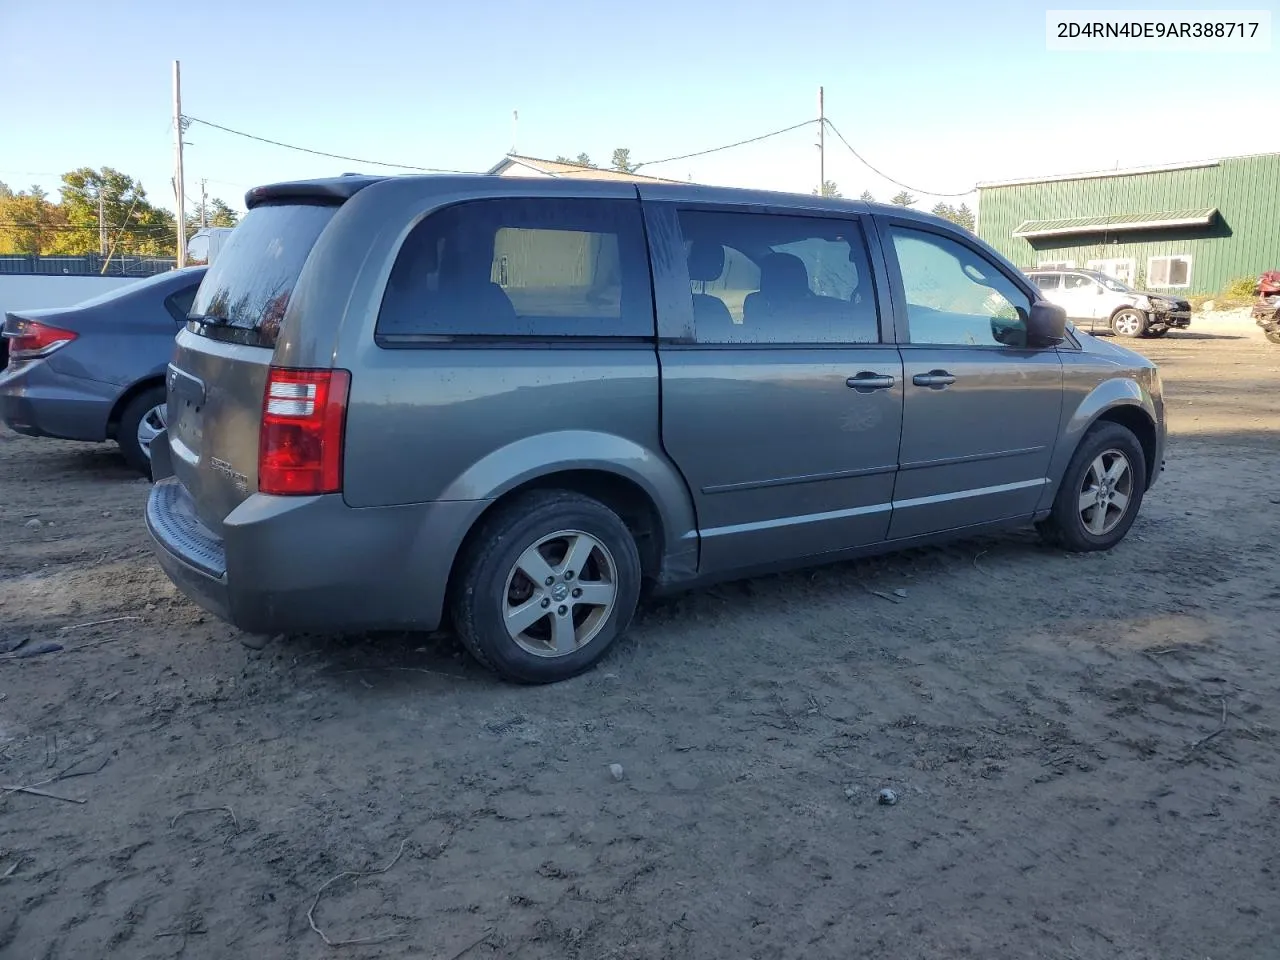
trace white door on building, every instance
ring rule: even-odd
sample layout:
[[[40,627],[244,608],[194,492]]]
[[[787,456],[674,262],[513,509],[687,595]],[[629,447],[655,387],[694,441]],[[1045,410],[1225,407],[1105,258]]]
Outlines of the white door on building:
[[[1136,275],[1136,262],[1134,258],[1093,259],[1087,262],[1087,268],[1102,273],[1130,286],[1134,286]]]

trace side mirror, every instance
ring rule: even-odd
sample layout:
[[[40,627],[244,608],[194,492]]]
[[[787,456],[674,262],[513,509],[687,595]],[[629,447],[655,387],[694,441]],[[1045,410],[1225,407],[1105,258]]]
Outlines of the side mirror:
[[[1062,307],[1044,300],[1038,300],[1032,304],[1027,323],[1027,343],[1029,347],[1043,347],[1054,346],[1064,341],[1067,318],[1065,311]]]
[[[1102,295],[1105,293],[1105,289],[1102,286],[1095,284],[1095,291],[1096,295]]]

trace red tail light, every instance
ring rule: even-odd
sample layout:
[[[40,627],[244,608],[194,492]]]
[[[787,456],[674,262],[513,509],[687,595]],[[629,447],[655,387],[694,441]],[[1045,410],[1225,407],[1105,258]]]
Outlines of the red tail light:
[[[350,375],[347,370],[302,370],[271,367],[265,392],[260,437],[258,484],[261,493],[280,495],[314,495],[340,492],[342,476],[342,448]]]
[[[47,356],[78,337],[76,333],[27,319],[11,317],[2,335],[9,341],[9,356],[11,361],[31,360]]]

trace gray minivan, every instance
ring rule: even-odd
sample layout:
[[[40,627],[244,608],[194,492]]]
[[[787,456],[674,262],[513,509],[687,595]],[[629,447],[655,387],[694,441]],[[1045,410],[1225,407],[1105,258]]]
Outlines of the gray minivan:
[[[1030,522],[1068,550],[1108,549],[1124,537],[1162,465],[1165,431],[1160,375],[1142,356],[1067,328],[1064,315],[1000,254],[945,220],[902,208],[814,197],[677,185],[554,179],[352,176],[262,187],[247,194],[248,212],[202,283],[167,374],[168,430],[153,446],[154,485],[145,514],[162,568],[189,597],[248,632],[435,629],[448,619],[471,653],[509,680],[546,683],[583,671],[626,629],[641,594],[879,552]]]

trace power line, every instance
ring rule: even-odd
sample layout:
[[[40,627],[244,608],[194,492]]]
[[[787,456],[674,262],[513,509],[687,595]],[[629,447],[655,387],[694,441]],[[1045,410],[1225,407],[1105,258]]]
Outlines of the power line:
[[[825,122],[857,160],[877,175],[891,183],[905,190],[918,192],[933,197],[953,198],[968,196],[976,191],[976,187],[957,193],[950,193],[931,191],[905,184],[889,176],[878,169],[860,155],[829,119]]]
[[[213,178],[205,178],[210,183],[217,184],[246,190],[251,189],[258,184],[250,184],[221,180]]]
[[[327,152],[274,140],[231,128],[199,118],[183,114],[183,118],[191,123],[196,123],[242,137],[280,147],[323,157],[342,160],[365,165],[412,170],[420,172],[437,173],[468,174],[476,172],[460,170],[424,167],[420,166],[371,160]]]
[[[778,130],[732,143],[686,154],[652,161],[645,161],[634,166],[633,170],[643,167],[694,158],[738,147],[757,142],[802,128],[817,122],[817,119],[811,119]]]
[[[44,224],[36,222],[2,221],[0,225],[0,229],[16,229],[71,233],[78,232],[96,233],[99,228],[95,225]],[[119,229],[119,233],[131,235],[145,235],[159,233],[169,233],[171,228],[167,226],[156,225],[142,226],[131,226],[127,225]]]
[[[284,142],[227,127],[204,119],[184,114],[182,118],[190,123],[196,123],[238,136],[264,143],[309,154],[366,165],[433,173],[460,174],[474,174],[480,171],[427,167],[416,165],[373,160],[328,152]],[[763,134],[730,143],[675,156],[638,163],[632,169],[699,157],[761,141],[805,127],[818,121],[811,119]],[[589,165],[569,162],[568,165],[582,169],[600,169]],[[211,181],[236,186],[224,181]]]
[[[103,264],[101,272],[105,274],[106,269],[109,264],[114,253],[115,249],[123,235],[123,231],[138,204],[140,197],[136,191],[133,201],[114,237],[110,247],[106,253],[106,259]]]

